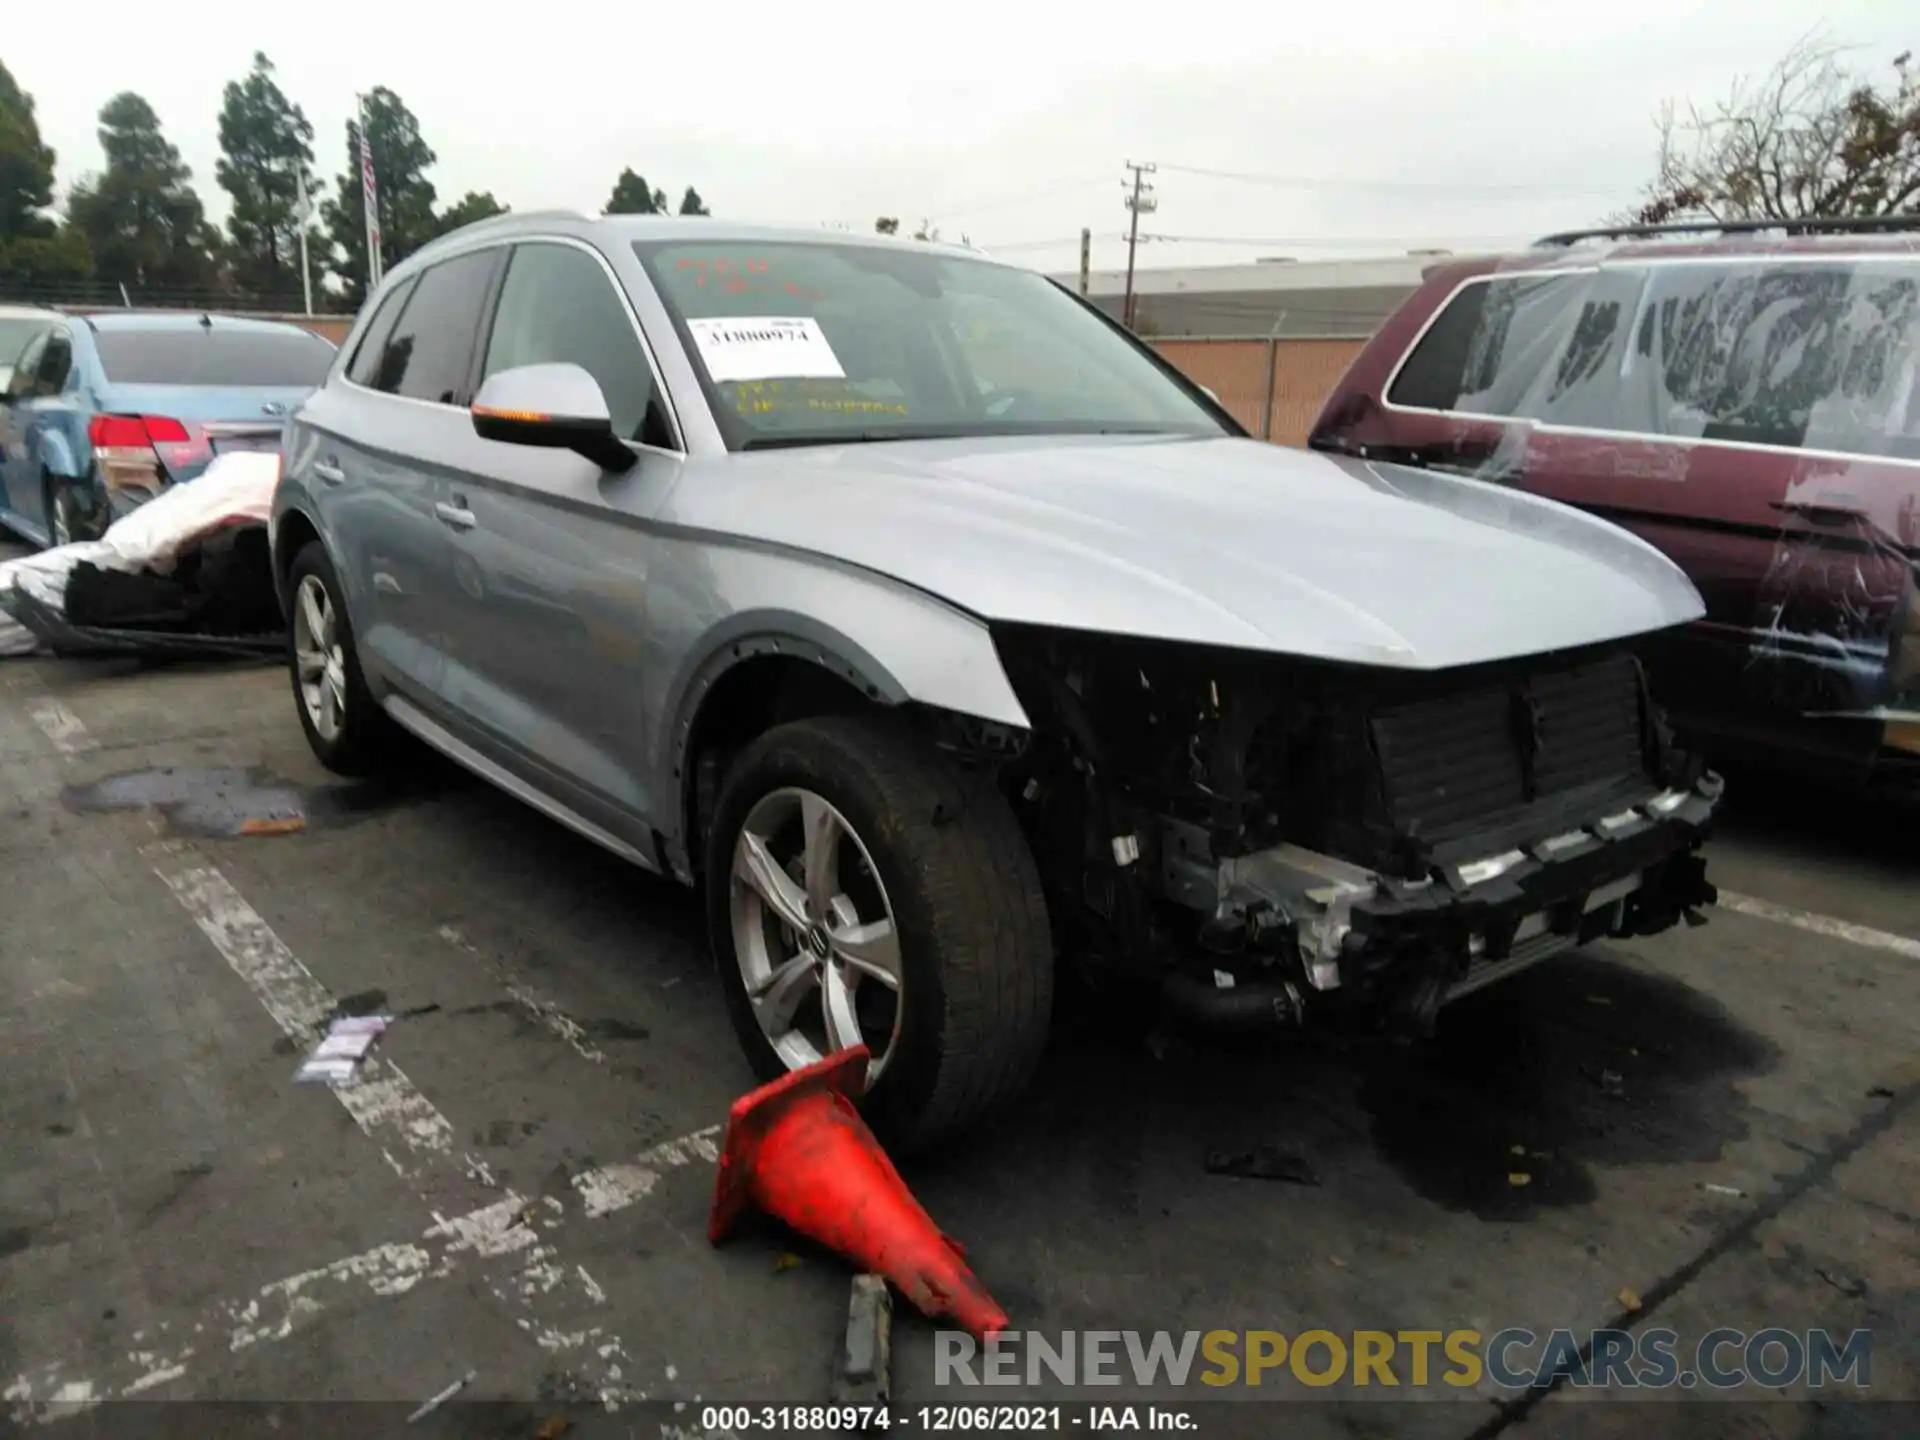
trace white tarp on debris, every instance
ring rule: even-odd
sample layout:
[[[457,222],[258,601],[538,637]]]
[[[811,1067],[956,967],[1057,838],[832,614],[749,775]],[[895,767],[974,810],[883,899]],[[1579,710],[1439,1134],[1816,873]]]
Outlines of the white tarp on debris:
[[[231,524],[266,523],[281,467],[277,452],[238,452],[216,458],[199,478],[170,488],[115,522],[99,540],[80,542],[0,563],[0,598],[17,586],[44,604],[63,610],[67,576],[81,563],[128,573],[169,573],[182,552],[209,533]],[[0,657],[30,655],[38,650],[39,639],[0,608]]]

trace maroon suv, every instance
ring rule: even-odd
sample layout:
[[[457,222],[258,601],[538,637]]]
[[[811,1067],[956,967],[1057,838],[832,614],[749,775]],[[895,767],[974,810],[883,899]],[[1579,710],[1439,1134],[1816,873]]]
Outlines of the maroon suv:
[[[1920,769],[1920,378],[1920,217],[1862,222],[1639,228],[1550,236],[1525,253],[1439,264],[1362,351],[1324,408],[1309,441],[1317,449],[1454,470],[1556,499],[1614,520],[1672,557],[1704,596],[1706,617],[1646,650],[1652,681],[1676,722],[1722,753],[1753,749],[1826,776],[1912,780]]]

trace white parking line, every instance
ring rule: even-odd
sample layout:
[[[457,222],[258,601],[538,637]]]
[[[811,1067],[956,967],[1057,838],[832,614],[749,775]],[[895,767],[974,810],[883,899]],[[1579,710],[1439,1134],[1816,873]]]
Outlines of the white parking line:
[[[189,1326],[160,1325],[135,1333],[124,1360],[81,1379],[68,1367],[49,1365],[16,1377],[0,1395],[14,1406],[14,1421],[46,1420],[108,1400],[130,1398],[183,1377],[196,1356],[228,1354],[282,1340],[306,1328],[329,1308],[369,1298],[407,1294],[423,1282],[445,1278],[463,1264],[511,1255],[524,1257],[510,1283],[525,1293],[552,1286],[566,1273],[541,1235],[563,1225],[566,1212],[557,1200],[533,1203],[511,1192],[489,1206],[432,1226],[417,1240],[389,1243],[273,1282],[242,1298],[214,1304]],[[579,1334],[581,1344],[618,1356],[619,1341],[595,1327]],[[574,1269],[592,1300],[605,1301],[596,1283],[577,1265]],[[645,1399],[643,1394],[623,1392],[619,1398]],[[546,1349],[568,1348],[544,1342]]]
[[[302,1049],[314,1042],[335,1010],[335,1000],[216,868],[200,860],[187,842],[169,841],[147,846],[144,853],[204,934],[286,1034]],[[427,1166],[447,1155],[454,1147],[453,1127],[397,1066],[376,1056],[364,1061],[362,1083],[333,1091],[361,1128],[380,1145],[389,1165],[406,1181],[419,1181]]]
[[[621,1210],[649,1196],[665,1173],[700,1160],[710,1164],[718,1162],[719,1151],[716,1139],[722,1128],[716,1125],[655,1147],[631,1163],[610,1165],[575,1175],[571,1182],[581,1198],[588,1218],[595,1218]]]
[[[1720,907],[1753,917],[1788,925],[1809,932],[1895,953],[1909,959],[1920,960],[1920,940],[1830,917],[1784,907],[1765,900],[1722,890],[1717,902]]]
[[[162,841],[141,851],[215,948],[297,1047],[312,1044],[336,1007],[334,999],[217,868],[184,841]],[[548,1353],[582,1352],[575,1360],[609,1408],[629,1393],[622,1383],[622,1364],[630,1363],[619,1337],[597,1326],[563,1329],[563,1320],[605,1303],[604,1289],[581,1267],[563,1267],[548,1244],[499,1246],[498,1234],[516,1226],[521,1210],[499,1201],[450,1222],[433,1211],[435,1222],[470,1234],[477,1254],[524,1252],[518,1271],[488,1286],[513,1312],[516,1325]],[[392,1062],[369,1056],[358,1084],[335,1088],[333,1094],[381,1149],[390,1166],[432,1206],[426,1191],[431,1182],[487,1183],[487,1169],[471,1156],[455,1157],[452,1125]]]
[[[433,1225],[417,1240],[391,1242],[270,1283],[243,1297],[211,1305],[191,1326],[161,1324],[135,1333],[124,1360],[79,1379],[73,1366],[47,1365],[18,1375],[0,1394],[12,1406],[15,1423],[52,1419],[108,1400],[130,1398],[185,1376],[194,1359],[273,1344],[305,1329],[330,1308],[367,1298],[405,1295],[424,1282],[446,1278],[462,1265],[515,1254],[524,1257],[511,1280],[523,1290],[555,1284],[564,1272],[546,1238],[569,1223],[566,1208],[549,1197],[535,1204],[510,1191],[493,1204]],[[655,1146],[630,1162],[575,1176],[586,1218],[597,1218],[627,1208],[650,1195],[663,1175],[699,1160],[716,1160],[718,1125]],[[619,1355],[619,1341],[596,1329],[575,1335],[612,1355]],[[604,1301],[604,1293],[583,1267],[573,1267],[590,1299]],[[645,1392],[621,1388],[616,1398],[646,1400]],[[608,1390],[620,1380],[616,1366]]]
[[[61,701],[51,695],[39,694],[29,697],[27,704],[29,715],[58,750],[64,755],[77,755],[97,748],[97,743],[77,716]]]

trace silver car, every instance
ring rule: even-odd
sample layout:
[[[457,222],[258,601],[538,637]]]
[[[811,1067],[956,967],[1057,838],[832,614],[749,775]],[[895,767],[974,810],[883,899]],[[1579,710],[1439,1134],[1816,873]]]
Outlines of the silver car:
[[[893,1145],[926,1145],[1020,1092],[1044,1050],[1058,964],[1103,987],[1144,992],[1187,1025],[1261,1027],[1358,1020],[1426,1033],[1447,1001],[1588,940],[1662,931],[1714,900],[1699,853],[1721,782],[1675,746],[1648,698],[1634,642],[1704,611],[1679,569],[1623,530],[1547,501],[1475,481],[1251,441],[1213,399],[1088,305],[1037,274],[941,244],[750,228],[708,220],[538,214],[481,221],[396,265],[367,302],[327,381],[291,420],[272,528],[299,720],[322,763],[349,775],[392,761],[405,731],[634,864],[700,888],[733,1021],[754,1068],[768,1078],[859,1042],[871,1052],[866,1113]]]

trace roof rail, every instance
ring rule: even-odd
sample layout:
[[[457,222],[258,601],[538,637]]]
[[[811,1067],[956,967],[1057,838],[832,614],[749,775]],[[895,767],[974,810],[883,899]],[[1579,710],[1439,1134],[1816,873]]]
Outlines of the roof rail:
[[[1534,242],[1535,247],[1564,247],[1588,239],[1615,240],[1688,235],[1740,235],[1775,232],[1792,235],[1920,232],[1920,215],[1889,215],[1874,217],[1818,217],[1787,220],[1775,219],[1685,222],[1653,225],[1628,225],[1561,232],[1546,236]]]
[[[457,229],[436,237],[412,253],[417,254],[440,245],[471,230],[515,221],[538,220],[557,220],[590,221],[593,217],[575,208],[558,207],[537,211],[516,212],[511,210],[471,221]]]
[[[563,219],[583,221],[590,221],[596,217],[574,207],[555,207],[541,210],[520,212],[508,211],[476,223],[486,223],[491,220],[528,219]]]

